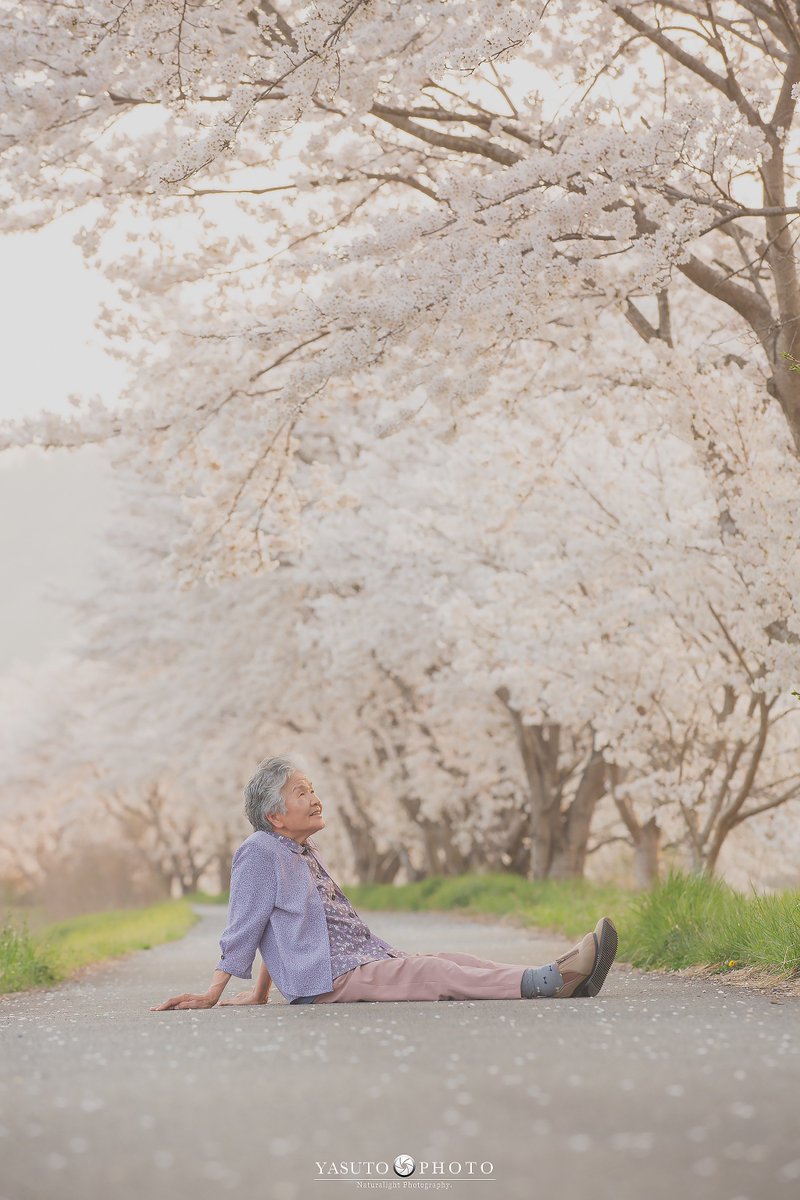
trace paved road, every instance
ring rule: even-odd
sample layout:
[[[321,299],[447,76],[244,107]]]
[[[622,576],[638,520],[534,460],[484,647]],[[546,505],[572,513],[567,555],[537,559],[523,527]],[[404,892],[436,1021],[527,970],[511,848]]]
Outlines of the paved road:
[[[372,1190],[412,1196],[421,1186],[467,1200],[514,1200],[525,1197],[714,1200],[797,1200],[800,1191],[800,998],[772,1004],[767,995],[616,966],[595,999],[287,1006],[278,995],[266,1007],[151,1013],[148,1007],[181,990],[203,990],[215,966],[225,910],[204,906],[199,922],[183,940],[92,971],[77,983],[0,1000],[0,1200],[199,1200],[234,1193],[267,1200],[348,1200]],[[524,930],[425,914],[363,914],[376,931],[407,951],[464,950],[508,962],[551,962],[568,945]],[[354,1162],[373,1174],[364,1181],[329,1173],[331,1164]],[[391,1167],[398,1154],[416,1159],[415,1174],[401,1180]]]

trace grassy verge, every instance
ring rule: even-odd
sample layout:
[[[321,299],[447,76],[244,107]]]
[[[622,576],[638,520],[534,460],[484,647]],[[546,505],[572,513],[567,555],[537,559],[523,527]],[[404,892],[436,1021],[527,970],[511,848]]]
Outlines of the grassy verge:
[[[643,968],[678,969],[694,965],[707,965],[721,971],[749,968],[766,971],[780,978],[788,979],[800,975],[800,890],[746,896],[731,889],[722,881],[671,873],[653,892],[640,894],[632,906],[630,927],[626,932],[627,960]]]
[[[175,901],[168,901],[142,909],[122,910],[81,915],[46,927],[35,933],[8,920],[0,930],[0,994],[53,985],[70,977],[84,966],[181,938],[197,919],[187,898]]]
[[[397,887],[390,885],[363,885],[346,889],[355,906],[376,910],[459,910],[502,917],[511,915],[517,922],[577,937],[593,926],[601,914],[621,914],[629,908],[635,894],[611,885],[597,885],[584,880],[529,882],[519,876],[504,874],[489,874],[452,877],[433,876],[413,884]]]
[[[433,877],[401,888],[388,885],[362,885],[346,890],[354,904],[362,909],[403,911],[458,910],[470,915],[486,914],[507,916],[522,924],[553,930],[574,939],[592,928],[601,915],[611,915],[619,931],[619,960],[644,969],[681,969],[698,965],[721,973],[754,969],[781,980],[800,977],[800,891],[748,896],[735,892],[722,881],[673,872],[650,892],[635,893],[607,885],[600,886],[584,881],[532,882],[506,875],[469,875],[456,878]]]
[[[723,881],[671,871],[665,880],[649,892],[635,892],[610,885],[598,885],[584,880],[529,882],[518,876],[504,874],[449,877],[434,876],[410,885],[346,885],[345,892],[359,910],[384,911],[458,911],[471,916],[489,916],[551,931],[576,940],[603,915],[612,916],[620,934],[618,960],[643,969],[680,970],[694,968],[730,976],[732,982],[754,983],[786,980],[800,982],[800,891],[786,891],[773,895],[744,895],[731,889]],[[228,893],[215,896],[199,893],[188,898],[197,902],[227,904]]]
[[[229,900],[229,892],[217,893],[213,894],[202,891],[196,891],[196,892],[185,895],[184,899],[200,904],[210,904],[227,905]]]

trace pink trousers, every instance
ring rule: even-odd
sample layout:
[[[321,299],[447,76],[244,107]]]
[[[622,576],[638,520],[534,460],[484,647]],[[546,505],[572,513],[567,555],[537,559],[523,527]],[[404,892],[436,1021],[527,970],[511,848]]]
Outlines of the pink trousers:
[[[376,960],[359,966],[337,977],[332,991],[317,997],[314,1003],[360,1001],[426,1001],[480,999],[521,999],[521,976],[530,964],[520,965],[501,963],[467,954],[442,952],[433,954],[415,954],[408,957]]]

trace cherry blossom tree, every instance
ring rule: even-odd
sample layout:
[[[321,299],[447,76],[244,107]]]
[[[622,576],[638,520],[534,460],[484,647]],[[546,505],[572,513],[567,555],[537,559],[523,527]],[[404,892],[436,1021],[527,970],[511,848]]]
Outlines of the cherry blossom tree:
[[[771,638],[771,628],[794,630],[794,475],[766,497],[760,483],[788,434],[771,407],[740,436],[750,394],[746,377],[737,396],[718,372],[660,380],[660,350],[643,346],[617,401],[624,409],[650,361],[649,401],[626,440],[606,436],[608,413],[595,411],[593,380],[563,386],[562,403],[544,420],[535,395],[522,395],[503,427],[476,409],[469,427],[455,441],[431,414],[388,433],[369,454],[357,454],[344,429],[329,459],[327,512],[315,511],[304,550],[267,575],[180,590],[164,566],[175,525],[186,524],[177,504],[131,479],[102,589],[87,610],[86,639],[76,659],[94,668],[88,687],[63,694],[62,735],[43,734],[62,767],[93,767],[91,796],[186,889],[194,888],[216,847],[245,834],[231,775],[290,737],[313,755],[336,799],[335,852],[357,878],[383,879],[506,867],[537,877],[582,874],[589,854],[619,837],[634,845],[641,883],[657,875],[659,840],[686,847],[694,867],[713,868],[726,836],[745,820],[789,802],[798,794],[796,709],[787,693],[795,663],[793,643]],[[598,832],[594,812],[607,787],[621,821]],[[728,467],[714,496],[704,467],[709,443]],[[723,384],[729,388],[727,420],[712,424]],[[539,768],[551,772],[550,791],[535,788]],[[695,404],[686,424],[682,397],[691,389]]]
[[[459,410],[473,396],[488,397],[498,367],[544,336],[586,297],[629,321],[643,338],[675,341],[670,285],[681,277],[710,304],[735,357],[754,355],[797,446],[800,437],[800,380],[787,367],[800,313],[791,228],[798,207],[787,202],[796,86],[800,77],[797,20],[790,6],[733,0],[625,5],[584,0],[545,4],[349,3],[188,6],[173,0],[137,0],[121,9],[109,3],[75,3],[62,23],[43,2],[5,13],[7,43],[15,53],[0,159],[6,166],[6,228],[32,228],[80,206],[92,214],[80,238],[88,257],[120,284],[121,310],[108,314],[107,333],[140,359],[139,338],[154,344],[119,414],[89,399],[72,422],[45,419],[9,435],[63,443],[128,434],[146,466],[156,461],[176,492],[192,495],[193,534],[180,561],[184,572],[249,572],[279,558],[284,536],[299,524],[293,471],[306,415],[325,392],[347,404],[353,382],[374,390],[377,370],[404,380],[397,416],[425,402]],[[237,214],[239,232],[228,234],[218,212]],[[111,237],[116,228],[129,231],[130,252]]]
[[[800,77],[800,30],[793,6],[746,0],[445,4],[429,0],[254,4],[79,0],[57,19],[40,0],[3,13],[7,100],[0,134],[1,228],[33,230],[71,213],[86,214],[77,238],[88,260],[118,285],[120,302],[103,315],[107,341],[134,369],[121,408],[76,396],[74,418],[46,415],[4,428],[3,444],[104,444],[163,498],[163,522],[136,516],[137,498],[119,525],[140,575],[111,585],[89,623],[91,651],[104,666],[112,698],[84,726],[105,804],[172,812],[176,877],[192,881],[215,847],[230,846],[230,773],[244,774],[263,744],[301,736],[332,769],[353,861],[373,879],[498,861],[535,876],[581,874],[588,855],[617,837],[633,845],[641,881],[655,875],[660,846],[686,845],[694,867],[712,869],[731,831],[795,799],[796,717],[787,693],[796,679],[796,519],[800,378],[791,368],[800,311],[794,243],[794,113]],[[620,819],[592,840],[592,823],[603,802]],[[176,593],[161,565],[194,591]]]
[[[797,707],[788,691],[796,672],[796,469],[781,416],[770,406],[751,412],[753,374],[724,372],[670,356],[672,375],[662,380],[662,353],[656,346],[633,357],[630,346],[614,403],[628,413],[633,393],[647,396],[624,433],[595,395],[593,376],[610,372],[611,349],[581,380],[565,379],[562,359],[545,382],[551,396],[562,392],[549,426],[537,394],[517,398],[514,417],[501,424],[475,406],[468,429],[452,444],[437,437],[435,417],[422,417],[391,436],[360,465],[349,465],[342,487],[362,500],[321,520],[309,563],[323,590],[317,606],[339,673],[351,676],[365,645],[391,670],[419,675],[429,695],[441,687],[443,709],[469,688],[507,708],[527,773],[533,876],[582,873],[592,815],[610,780],[625,839],[634,842],[642,880],[657,872],[659,842],[688,845],[692,866],[712,870],[727,835],[746,819],[796,798],[798,777],[784,773],[767,749],[779,721],[797,745]],[[580,729],[589,733],[585,760],[574,742]],[[781,482],[765,494],[763,480],[779,476]],[[531,496],[536,490],[549,500],[547,510]],[[438,664],[431,643],[446,650]],[[717,463],[715,487],[707,467]]]

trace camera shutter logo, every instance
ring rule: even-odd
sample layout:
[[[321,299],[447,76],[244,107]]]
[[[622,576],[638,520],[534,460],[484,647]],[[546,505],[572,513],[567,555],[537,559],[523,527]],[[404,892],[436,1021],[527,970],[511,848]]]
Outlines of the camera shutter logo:
[[[408,1155],[400,1155],[396,1157],[393,1163],[394,1170],[397,1175],[403,1177],[408,1177],[414,1172],[416,1164],[413,1158]]]

